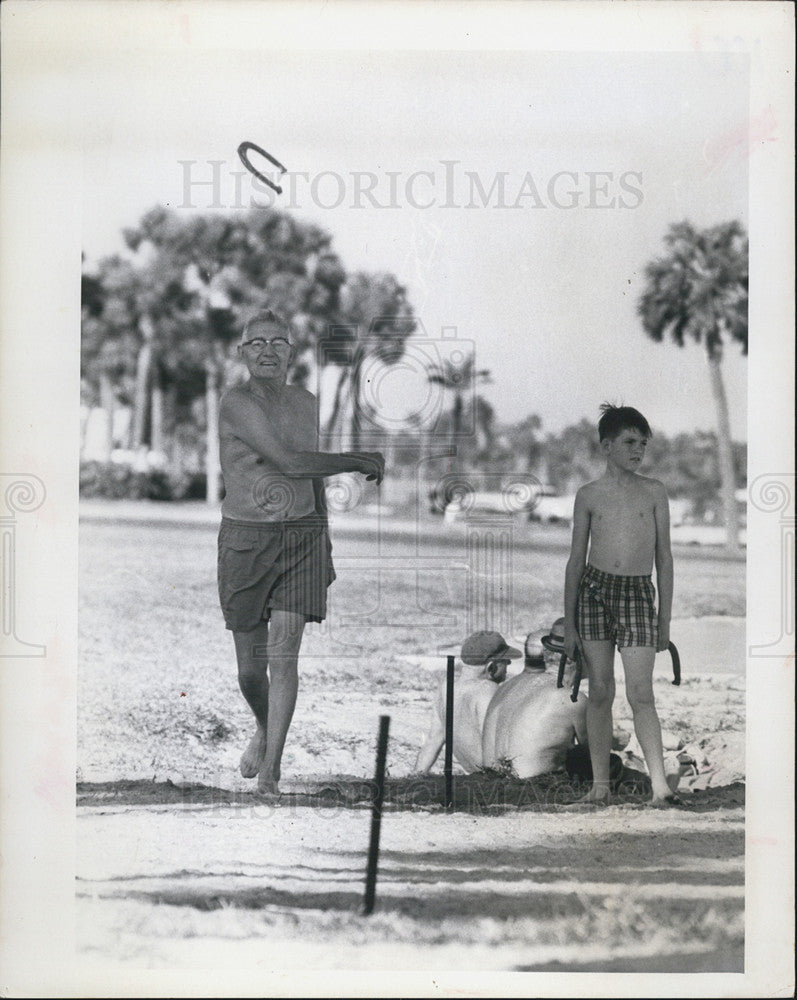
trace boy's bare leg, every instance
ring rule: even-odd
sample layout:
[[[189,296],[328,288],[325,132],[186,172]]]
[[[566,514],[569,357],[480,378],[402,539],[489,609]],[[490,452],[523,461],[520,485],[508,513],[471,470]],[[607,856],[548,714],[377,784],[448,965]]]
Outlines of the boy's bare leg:
[[[272,610],[268,638],[268,661],[270,677],[268,700],[265,752],[258,775],[258,792],[276,795],[280,778],[282,753],[296,703],[298,688],[298,658],[305,622],[303,615],[281,610]]]
[[[672,793],[665,774],[661,728],[654,701],[652,679],[655,656],[655,648],[651,646],[624,647],[620,652],[625,672],[627,697],[633,713],[635,731],[644,755],[651,781],[654,803],[662,802]]]
[[[592,789],[579,801],[586,802],[608,801],[610,792],[610,753],[613,734],[612,707],[615,694],[614,667],[614,643],[610,641],[583,640],[589,683],[589,692],[586,717],[587,735],[593,774]]]
[[[268,624],[264,621],[250,632],[233,632],[238,668],[238,679],[240,688],[255,717],[256,725],[255,732],[240,759],[240,771],[244,778],[253,778],[258,775],[266,750],[266,739],[269,699],[268,662],[267,652]]]

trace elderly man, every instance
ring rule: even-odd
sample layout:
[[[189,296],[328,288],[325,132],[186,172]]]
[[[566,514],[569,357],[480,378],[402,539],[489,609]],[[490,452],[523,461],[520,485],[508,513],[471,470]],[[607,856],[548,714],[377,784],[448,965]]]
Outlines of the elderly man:
[[[263,310],[251,317],[245,326],[237,354],[250,372],[245,384],[228,390],[220,404],[220,456],[225,489],[218,546],[218,580],[220,601],[227,628],[233,632],[240,688],[255,717],[255,731],[240,761],[241,774],[248,778],[258,777],[258,791],[265,796],[278,795],[282,753],[297,698],[299,650],[306,621],[322,622],[326,614],[326,590],[335,577],[332,561],[322,478],[344,472],[358,472],[379,483],[384,475],[384,459],[380,453],[320,453],[317,449],[317,400],[308,390],[286,383],[294,352],[289,323],[272,310]]]

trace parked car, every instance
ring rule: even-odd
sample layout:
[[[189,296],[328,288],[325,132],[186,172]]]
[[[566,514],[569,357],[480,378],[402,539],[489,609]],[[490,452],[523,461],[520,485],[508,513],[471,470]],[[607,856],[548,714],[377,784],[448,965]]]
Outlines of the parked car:
[[[536,500],[528,508],[528,519],[533,522],[570,525],[572,522],[575,494],[562,496],[547,492],[543,490]]]

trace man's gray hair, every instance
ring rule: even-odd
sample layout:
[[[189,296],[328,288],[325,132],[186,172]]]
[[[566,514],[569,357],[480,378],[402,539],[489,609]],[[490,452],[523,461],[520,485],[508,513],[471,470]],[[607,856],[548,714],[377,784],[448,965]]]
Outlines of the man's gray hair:
[[[269,307],[261,307],[247,318],[242,331],[242,340],[246,338],[251,327],[259,323],[268,323],[279,327],[284,330],[289,340],[293,334],[293,329],[289,321],[281,314]]]

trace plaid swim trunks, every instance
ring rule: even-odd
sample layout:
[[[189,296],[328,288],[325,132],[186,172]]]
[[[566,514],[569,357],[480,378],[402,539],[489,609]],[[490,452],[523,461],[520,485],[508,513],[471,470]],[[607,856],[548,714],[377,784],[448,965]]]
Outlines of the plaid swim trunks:
[[[581,638],[587,640],[613,640],[619,648],[635,646],[655,646],[657,642],[657,619],[655,607],[655,590],[650,576],[619,576],[600,571],[587,564],[579,585],[576,615],[576,627]]]
[[[282,610],[302,614],[307,621],[320,622],[326,617],[326,591],[335,578],[331,554],[332,549],[325,517],[314,513],[295,520],[280,522],[250,522],[222,518],[218,541],[218,585],[220,602],[227,629],[244,632],[250,631],[269,616],[269,610]]]

